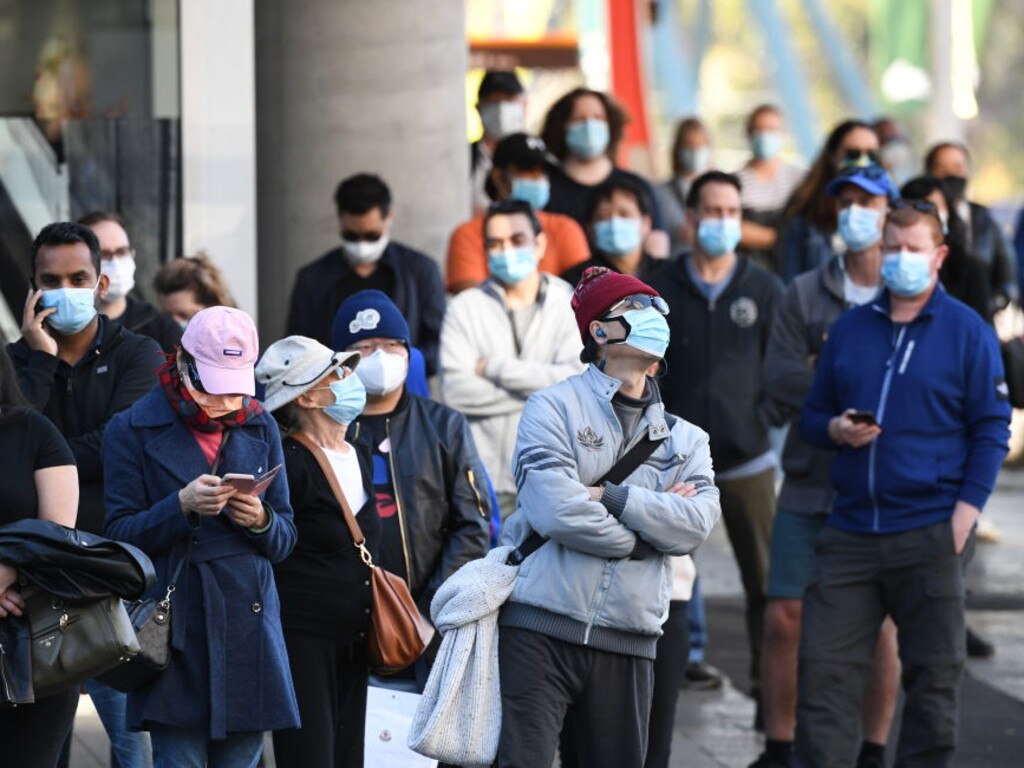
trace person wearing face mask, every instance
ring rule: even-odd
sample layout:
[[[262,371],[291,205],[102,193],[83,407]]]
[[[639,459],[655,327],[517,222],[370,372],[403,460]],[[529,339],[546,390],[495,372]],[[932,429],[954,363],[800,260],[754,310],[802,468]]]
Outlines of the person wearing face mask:
[[[654,198],[670,240],[670,253],[677,253],[680,249],[691,246],[693,241],[693,232],[688,229],[685,211],[685,200],[693,180],[711,168],[711,138],[709,130],[697,116],[691,116],[681,120],[677,126],[671,154],[672,178],[654,187]]]
[[[966,228],[965,237],[968,251],[986,266],[992,292],[993,312],[1003,308],[1010,301],[1018,298],[1016,265],[1008,238],[993,217],[989,208],[967,199],[966,191],[971,169],[969,151],[964,144],[957,142],[942,142],[931,147],[925,157],[925,172],[943,181],[947,195],[954,201],[953,207]]]
[[[600,266],[621,273],[644,279],[665,263],[644,252],[643,245],[651,227],[650,210],[651,204],[642,188],[626,180],[606,182],[595,191],[590,212],[590,235],[594,248],[594,256],[587,261],[573,267],[562,274],[562,279],[574,286],[578,284],[585,270],[593,266]]]
[[[153,338],[166,353],[173,353],[180,341],[182,328],[170,318],[151,304],[141,299],[135,289],[136,265],[135,255],[122,220],[117,214],[105,211],[95,211],[79,219],[78,223],[91,228],[100,243],[101,255],[101,272],[109,278],[106,297],[101,300],[99,311],[111,319],[117,320],[130,331]]]
[[[409,323],[411,344],[422,351],[429,376],[436,372],[439,336],[446,300],[443,282],[436,262],[430,257],[390,238],[393,221],[391,193],[384,181],[376,175],[361,173],[342,180],[334,194],[340,223],[342,244],[298,271],[292,292],[286,334],[306,336],[326,345],[330,345],[332,324],[338,308],[350,296],[362,290],[379,290],[391,298]]]
[[[394,303],[379,291],[364,291],[351,296],[339,309],[335,319],[332,340],[335,348],[362,355],[356,372],[366,391],[366,408],[352,422],[348,438],[367,447],[372,457],[372,489],[381,523],[379,565],[405,579],[424,616],[429,616],[430,603],[438,587],[462,565],[488,552],[491,509],[486,473],[465,417],[453,409],[409,391],[407,381],[410,360],[409,327]],[[428,658],[397,676],[406,679],[416,679],[418,687],[425,683]]]
[[[489,196],[495,202],[511,199],[527,202],[533,207],[546,235],[547,247],[539,268],[543,273],[558,274],[590,257],[590,249],[580,224],[568,216],[543,210],[550,196],[549,172],[554,162],[542,139],[523,133],[515,133],[502,139],[493,150],[493,165],[485,185]],[[453,294],[481,284],[488,276],[483,227],[484,212],[455,228],[449,240],[446,275],[448,291]]]
[[[550,176],[551,192],[546,210],[571,216],[583,227],[587,226],[587,213],[590,207],[593,191],[604,182],[628,178],[643,187],[649,199],[654,200],[654,190],[645,179],[616,165],[618,147],[623,137],[628,117],[621,107],[605,93],[578,87],[560,98],[548,111],[541,134],[548,148],[560,164],[552,169]],[[669,255],[669,241],[656,203],[652,203],[652,229],[645,247],[652,255],[663,258]]]
[[[895,764],[948,766],[954,762],[960,686],[965,659],[964,560],[973,545],[973,530],[1007,452],[1011,411],[997,336],[978,314],[946,293],[937,278],[947,251],[934,207],[895,201],[883,228],[881,277],[886,290],[869,304],[849,310],[830,327],[801,416],[800,435],[811,445],[836,451],[831,473],[836,496],[824,531],[817,537],[815,570],[804,595],[794,766],[853,765],[859,745],[855,722],[883,616],[890,615],[898,628],[904,702]]]
[[[752,696],[758,698],[760,686],[760,658],[771,525],[775,510],[775,458],[770,446],[767,427],[757,409],[763,394],[762,363],[776,308],[783,292],[780,281],[767,270],[736,251],[741,235],[741,184],[735,176],[713,170],[695,179],[688,196],[688,214],[697,236],[692,253],[683,253],[660,270],[648,282],[667,301],[672,339],[664,358],[668,368],[661,386],[666,408],[709,432],[724,521],[742,577],[745,594]]]
[[[778,273],[778,267],[774,260],[774,252],[783,211],[788,200],[805,175],[805,169],[783,161],[782,154],[786,141],[785,126],[781,110],[773,104],[763,104],[756,107],[747,118],[746,131],[751,150],[751,158],[736,173],[742,185],[743,221],[741,245],[748,256]]]
[[[844,246],[837,232],[837,211],[833,201],[826,193],[826,187],[842,168],[852,165],[866,165],[877,161],[878,137],[868,124],[859,120],[846,120],[835,127],[828,136],[822,149],[799,186],[794,191],[784,208],[777,245],[776,263],[780,265],[782,279],[788,284],[797,275],[815,268],[828,261]]]
[[[444,402],[467,417],[480,454],[497,491],[503,519],[514,508],[516,487],[509,464],[520,414],[528,395],[579,371],[579,344],[570,331],[574,326],[568,302],[572,289],[559,278],[537,271],[546,246],[546,237],[530,204],[510,199],[491,206],[484,219],[485,245],[491,278],[478,287],[464,291],[453,299],[443,322],[441,345],[441,394]]]
[[[799,413],[812,382],[817,361],[832,324],[847,309],[873,302],[881,288],[882,226],[894,188],[879,166],[866,166],[838,176],[827,189],[838,207],[839,230],[847,244],[847,251],[818,268],[798,276],[787,288],[774,321],[765,355],[763,414],[771,425],[791,424],[783,453],[784,477],[772,530],[762,671],[766,749],[749,768],[787,768],[791,763],[796,720],[797,664],[801,624],[802,598],[814,568],[816,538],[825,527],[834,497],[829,474],[835,452],[807,444],[798,434]],[[864,733],[856,768],[884,767],[885,749],[896,704],[899,670],[894,625],[886,620],[872,661],[873,673],[865,696],[861,724]],[[851,218],[851,208],[863,209]]]
[[[217,306],[197,312],[183,335],[180,349],[158,369],[158,384],[132,407],[112,418],[105,434],[103,455],[105,478],[105,536],[137,546],[153,559],[158,582],[149,596],[164,595],[173,583],[170,666],[152,682],[127,694],[128,728],[150,731],[155,768],[203,764],[214,768],[249,768],[261,754],[264,731],[299,727],[299,716],[283,634],[273,566],[289,556],[297,540],[285,471],[279,471],[259,497],[237,489],[222,478],[230,473],[260,477],[285,462],[278,425],[255,397],[254,367],[259,344],[254,322],[241,310]]]
[[[492,167],[493,156],[498,143],[507,136],[524,131],[526,127],[526,99],[525,90],[514,70],[488,70],[482,77],[478,91],[477,109],[483,130],[482,138],[470,145],[471,155],[471,200],[474,214],[481,214],[494,198],[485,189]]]
[[[358,523],[370,555],[377,562],[381,523],[374,500],[369,452],[346,441],[347,426],[357,419],[366,404],[366,389],[354,371],[361,360],[358,352],[338,353],[309,338],[291,336],[271,344],[255,367],[256,379],[265,386],[264,408],[272,412],[285,436],[283,446],[290,501],[299,512],[295,517],[297,540],[291,555],[273,568],[281,603],[281,618],[302,727],[274,731],[274,749],[277,766],[309,768],[360,767],[363,761],[368,672],[365,637],[370,625],[371,590],[367,582],[366,569],[329,482],[316,456],[295,435],[304,434],[319,448]]]
[[[507,522],[502,541],[514,547],[510,562],[521,565],[515,585],[499,616],[499,670],[501,682],[501,729],[495,766],[551,765],[560,740],[563,766],[642,766],[656,744],[664,762],[647,762],[648,766],[665,766],[672,730],[662,728],[666,718],[652,714],[652,701],[665,678],[657,674],[663,621],[686,613],[670,610],[669,576],[673,561],[697,548],[710,533],[720,514],[707,434],[694,425],[667,413],[653,372],[659,367],[670,341],[666,304],[653,288],[633,277],[598,267],[587,270],[570,301],[586,370],[536,393],[525,403],[512,461],[518,488],[517,510]],[[603,477],[629,455],[623,479]],[[663,697],[673,702],[678,696],[678,678]],[[682,647],[671,650],[685,659]]]

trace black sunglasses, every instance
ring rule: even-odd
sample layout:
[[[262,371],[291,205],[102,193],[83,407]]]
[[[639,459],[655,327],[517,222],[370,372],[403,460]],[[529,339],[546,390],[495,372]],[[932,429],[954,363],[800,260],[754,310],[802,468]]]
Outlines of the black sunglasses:
[[[856,176],[862,176],[872,180],[878,180],[887,177],[887,172],[884,167],[875,163],[861,166],[846,166],[840,169],[837,178],[848,178]]]
[[[383,236],[383,231],[375,232],[361,232],[342,231],[341,234],[342,239],[349,242],[378,242]]]
[[[909,208],[922,213],[934,216],[936,220],[942,223],[937,207],[929,201],[916,199],[905,199],[901,198],[890,202],[890,208],[894,210]]]
[[[848,165],[859,165],[878,164],[880,156],[878,152],[871,150],[866,151],[857,149],[849,149],[844,152],[840,165],[844,167]]]
[[[628,310],[640,310],[652,307],[661,314],[667,316],[669,313],[669,308],[663,297],[644,294],[635,294],[624,298],[611,307],[604,315],[607,317],[620,308],[624,307]]]

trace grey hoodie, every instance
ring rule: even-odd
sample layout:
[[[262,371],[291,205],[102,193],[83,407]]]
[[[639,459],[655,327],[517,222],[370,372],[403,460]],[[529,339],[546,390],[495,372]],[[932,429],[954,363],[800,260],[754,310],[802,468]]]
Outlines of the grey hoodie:
[[[805,514],[826,514],[830,511],[834,496],[829,474],[835,452],[810,446],[801,439],[796,426],[806,395],[810,389],[818,356],[833,322],[850,306],[845,299],[842,260],[837,255],[818,268],[797,276],[787,289],[779,306],[769,339],[764,361],[764,399],[762,407],[767,420],[774,425],[792,423],[783,453],[784,482],[778,501],[778,508]]]

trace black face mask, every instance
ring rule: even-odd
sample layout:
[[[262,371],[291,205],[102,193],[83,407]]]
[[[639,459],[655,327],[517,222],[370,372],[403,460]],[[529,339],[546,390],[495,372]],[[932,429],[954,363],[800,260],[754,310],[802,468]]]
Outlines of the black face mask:
[[[950,199],[956,201],[964,198],[967,184],[967,178],[958,176],[949,176],[941,180],[941,184],[945,195]]]

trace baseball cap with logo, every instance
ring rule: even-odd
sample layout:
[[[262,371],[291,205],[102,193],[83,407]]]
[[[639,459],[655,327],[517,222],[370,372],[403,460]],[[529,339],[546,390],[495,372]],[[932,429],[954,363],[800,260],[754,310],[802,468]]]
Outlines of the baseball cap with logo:
[[[397,307],[387,295],[378,290],[364,290],[354,294],[344,301],[335,315],[332,331],[332,346],[337,350],[344,350],[363,339],[372,338],[397,339],[409,344],[410,340],[409,325]]]
[[[257,331],[251,318],[242,310],[221,306],[215,306],[200,311],[192,317],[182,337],[181,346],[193,358],[204,392],[216,395],[242,395],[255,396],[254,366],[257,358],[259,345]]]

